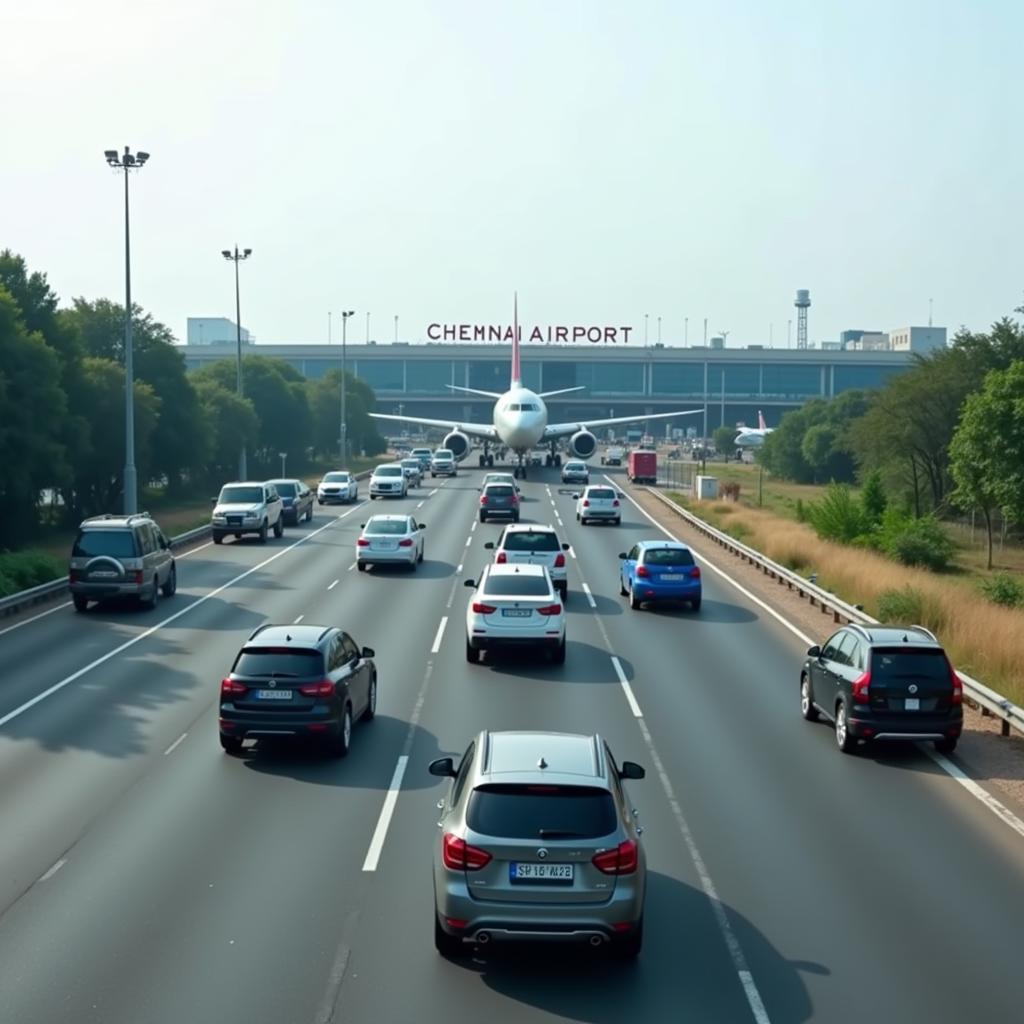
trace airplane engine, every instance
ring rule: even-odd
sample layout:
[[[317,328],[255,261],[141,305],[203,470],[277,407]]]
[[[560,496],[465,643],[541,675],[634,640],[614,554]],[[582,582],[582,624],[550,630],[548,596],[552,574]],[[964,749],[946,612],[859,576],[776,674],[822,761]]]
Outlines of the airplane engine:
[[[597,438],[591,433],[585,429],[577,432],[569,438],[569,447],[572,454],[575,458],[585,460],[591,457],[596,450],[597,444]]]
[[[470,439],[464,434],[456,430],[448,434],[443,441],[443,447],[452,451],[457,462],[464,460],[470,449]]]

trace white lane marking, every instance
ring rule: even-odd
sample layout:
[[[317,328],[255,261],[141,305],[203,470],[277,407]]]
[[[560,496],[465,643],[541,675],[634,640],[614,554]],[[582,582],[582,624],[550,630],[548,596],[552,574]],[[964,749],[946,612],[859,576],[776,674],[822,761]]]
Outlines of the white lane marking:
[[[27,625],[62,609],[68,608],[72,605],[72,601],[66,601],[52,608],[0,630],[0,636]]]
[[[950,760],[934,751],[922,748],[940,768],[962,785],[1005,823],[1024,837],[1024,823],[993,795],[972,779]],[[814,642],[811,638],[735,580],[724,570],[687,544],[700,560],[749,599],[768,613],[804,643],[811,646]],[[624,494],[634,507],[658,529],[668,537],[678,543],[683,543],[666,528],[659,523],[629,495]],[[614,486],[614,481],[605,474],[605,479]]]
[[[464,546],[468,547],[471,545],[472,541],[472,536],[471,534],[468,538],[467,536],[466,545]]]
[[[401,785],[408,761],[408,755],[404,754],[399,756],[397,764],[362,868],[363,872],[371,872],[376,871],[382,849],[394,811]]]
[[[475,531],[477,527],[478,523],[474,520],[471,525],[471,533]]]
[[[327,590],[329,591],[333,589],[334,587],[338,585],[339,581],[338,579],[335,579],[332,583],[328,585]]]
[[[584,592],[591,607],[591,608],[596,609],[597,605],[588,584],[582,581],[581,585]]]
[[[169,755],[187,738],[187,732],[181,734],[164,752],[164,757]]]
[[[611,659],[622,688],[634,716],[640,720],[643,716],[642,711],[635,697],[618,657],[612,654]]]
[[[428,497],[432,497],[438,493],[438,489],[436,488],[429,492]]]
[[[436,655],[439,651],[448,617],[444,616],[441,620],[431,648],[431,653]]]
[[[52,878],[66,863],[66,858],[61,858],[53,865],[39,878],[39,882],[44,882]]]
[[[550,503],[552,507],[555,507],[556,503],[554,499],[551,499]]]
[[[461,563],[457,566],[456,570],[456,574],[458,574],[462,572],[463,568],[463,564]]]
[[[303,620],[304,616],[305,615],[300,615],[295,619],[293,624],[299,624]]]
[[[54,684],[0,718],[0,727],[19,717],[27,711],[96,668],[151,636],[241,581],[252,575],[322,532],[330,528],[361,506],[356,505],[347,512],[301,537],[264,560],[193,601],[185,607],[133,637]]]
[[[351,571],[356,567],[357,563],[353,561],[353,563],[349,565],[346,571]]]
[[[571,546],[570,545],[569,553],[575,561],[577,557],[573,547]]]
[[[422,508],[425,503],[425,499],[417,503],[416,508],[418,509]]]

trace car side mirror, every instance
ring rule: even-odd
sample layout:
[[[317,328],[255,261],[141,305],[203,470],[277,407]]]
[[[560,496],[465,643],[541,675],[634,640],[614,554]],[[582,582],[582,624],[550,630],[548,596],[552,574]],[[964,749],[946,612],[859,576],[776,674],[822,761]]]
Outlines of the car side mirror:
[[[218,498],[213,496],[210,500],[211,505],[216,506],[218,502]]]
[[[371,648],[364,646],[361,650],[361,656],[368,659],[375,657],[375,650]]]
[[[418,525],[418,529],[421,530],[425,530],[427,525],[423,523],[419,523]]]
[[[646,775],[645,769],[640,765],[634,762],[628,761],[623,761],[619,774],[620,779],[643,780]]]
[[[455,777],[456,773],[452,757],[434,759],[428,766],[428,770],[431,775],[442,777]]]
[[[365,529],[366,525],[365,523],[361,523],[360,525],[360,529]]]
[[[820,658],[822,650],[819,645],[812,645],[807,651],[807,656],[811,658]]]
[[[624,560],[628,558],[628,554],[624,552],[620,552],[618,556],[619,559]]]
[[[573,492],[572,497],[575,500],[579,500],[581,494]]]
[[[569,551],[570,549],[570,545],[566,543],[562,543],[562,550],[565,551]]]
[[[490,541],[485,543],[484,548],[487,550],[493,550],[495,546],[494,542]]]
[[[477,586],[476,581],[468,579],[464,582],[464,586],[474,588]]]
[[[626,497],[624,493],[619,491],[617,495],[619,499],[623,499]]]

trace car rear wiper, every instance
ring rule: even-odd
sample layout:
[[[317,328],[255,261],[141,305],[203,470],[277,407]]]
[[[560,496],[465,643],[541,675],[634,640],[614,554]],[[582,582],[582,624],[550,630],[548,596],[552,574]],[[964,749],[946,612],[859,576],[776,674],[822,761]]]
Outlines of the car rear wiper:
[[[537,833],[541,838],[552,839],[561,839],[588,838],[585,834],[579,832],[566,830],[540,828]]]
[[[296,673],[274,671],[275,672],[268,673],[269,678],[296,678],[298,677]]]

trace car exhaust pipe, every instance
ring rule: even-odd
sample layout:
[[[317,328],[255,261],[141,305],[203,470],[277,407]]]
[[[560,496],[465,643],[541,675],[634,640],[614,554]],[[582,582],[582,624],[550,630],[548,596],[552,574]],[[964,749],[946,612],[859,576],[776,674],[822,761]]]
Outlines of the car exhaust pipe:
[[[604,944],[604,939],[600,936],[595,934],[590,937],[589,942],[592,947],[596,948]]]
[[[485,945],[489,942],[491,937],[489,932],[485,931],[482,931],[476,934],[475,940],[478,944]]]

